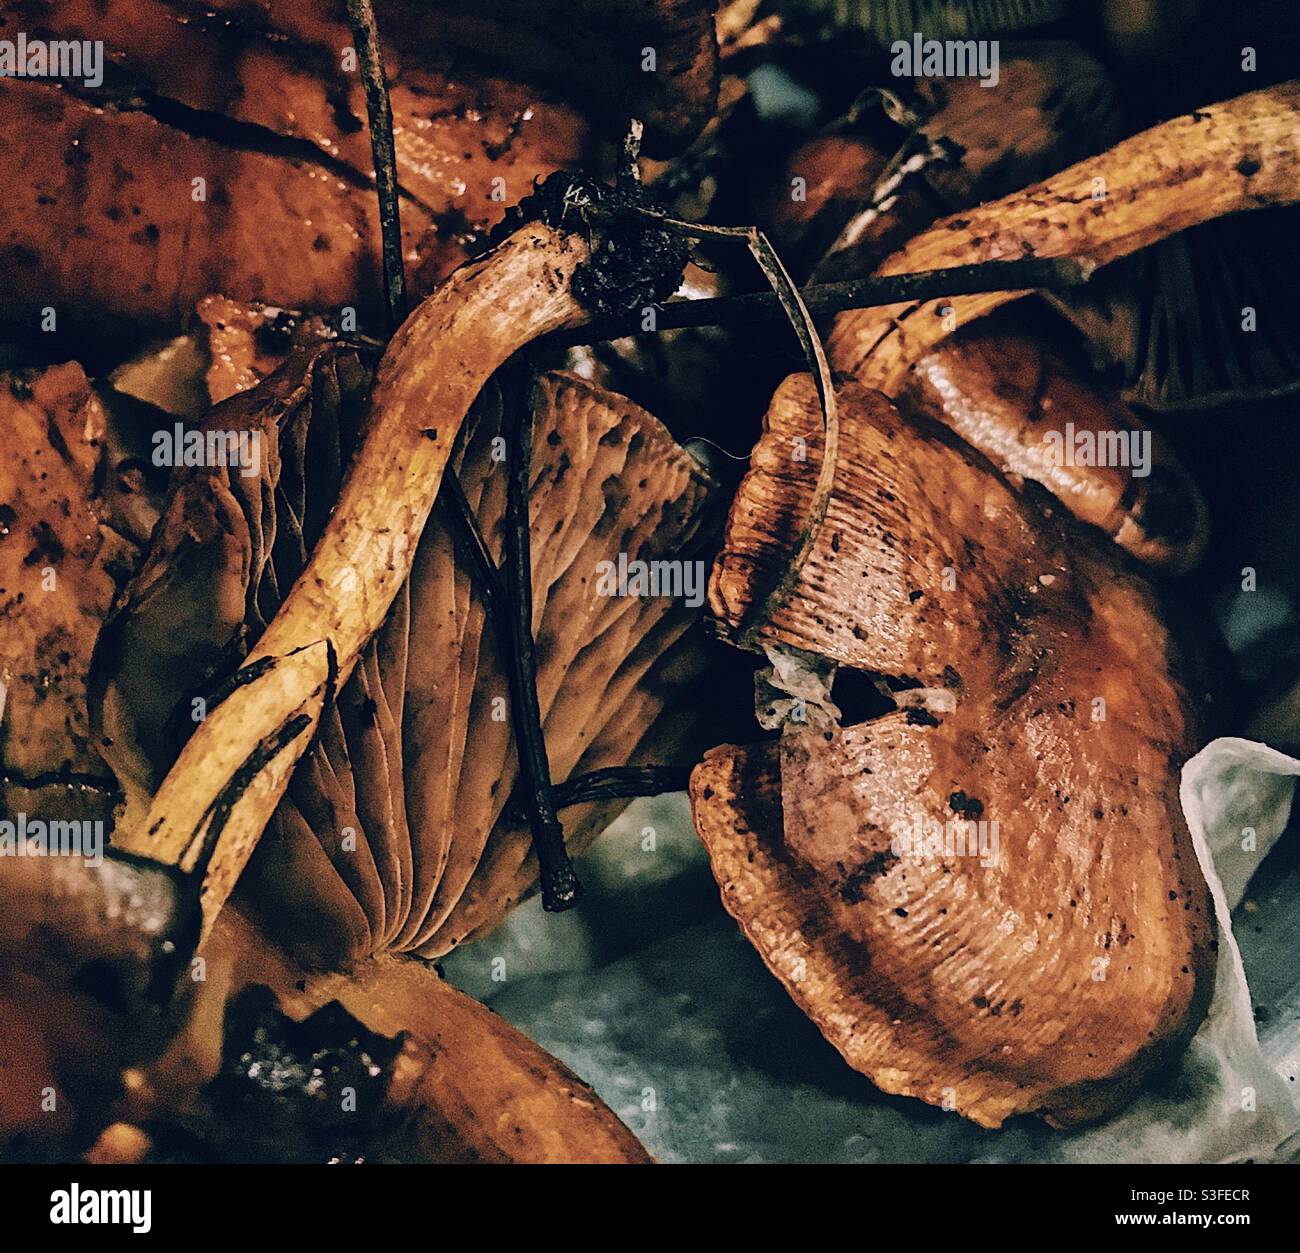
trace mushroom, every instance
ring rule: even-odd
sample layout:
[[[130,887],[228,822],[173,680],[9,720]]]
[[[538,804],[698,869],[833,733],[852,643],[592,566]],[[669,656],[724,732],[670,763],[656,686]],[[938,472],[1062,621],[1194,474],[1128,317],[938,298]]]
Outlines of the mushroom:
[[[884,249],[895,250],[933,221],[936,203],[958,209],[1055,170],[1072,156],[1089,153],[1117,132],[1115,93],[1098,64],[1072,44],[1038,43],[1005,48],[997,93],[986,92],[973,80],[918,80],[915,107],[889,96],[887,110],[915,127],[891,160],[885,156],[899,140],[881,132],[882,118],[863,108],[829,134],[802,147],[787,163],[786,174],[821,170],[817,196],[782,208],[775,221],[786,237],[817,242],[838,231],[838,239],[814,270],[818,282],[830,275],[870,273]],[[1041,482],[1081,519],[1100,526],[1142,561],[1179,573],[1197,564],[1208,536],[1207,510],[1199,491],[1170,448],[1125,403],[1098,393],[1079,364],[1043,344],[1043,320],[1024,317],[964,329],[917,361],[895,395],[900,407],[944,421],[1006,471]],[[850,214],[848,201],[866,202],[866,208]]]
[[[1162,443],[1153,444],[1156,473],[1140,479],[1101,465],[1099,457],[1061,458],[1058,450],[1073,439],[1142,440],[1146,426],[1121,404],[1103,402],[1053,358],[1040,358],[1021,336],[1006,342],[980,327],[961,342],[946,341],[959,324],[964,326],[1021,293],[995,293],[843,313],[837,317],[827,348],[835,366],[918,411],[944,421],[1003,468],[1044,484],[1079,518],[1102,527],[1137,557],[1177,572],[1194,566],[1206,542],[1206,508],[1192,480]],[[1300,171],[1288,139],[1300,100],[1297,84],[1283,84],[1164,123],[1025,190],[941,220],[880,264],[882,274],[1006,257],[1076,255],[1104,264],[1218,215],[1294,201],[1300,194]],[[1037,381],[1028,389],[1017,377],[1016,365],[1029,365]],[[1180,165],[1168,168],[1175,152]]]
[[[575,324],[587,315],[574,287],[598,301],[622,300],[637,308],[675,281],[681,254],[653,230],[640,241],[647,254],[640,263],[624,242],[618,256],[633,276],[633,288],[615,293],[608,269],[579,270],[592,254],[583,237],[536,219],[518,229],[484,259],[457,272],[414,313],[390,343],[379,371],[365,432],[334,509],[304,568],[245,662],[237,682],[200,725],[151,799],[129,795],[121,839],[125,846],[187,870],[204,867],[204,911],[208,924],[223,904],[339,685],[348,679],[363,648],[381,625],[407,576],[465,413],[488,377],[516,350],[548,331]],[[537,211],[550,221],[582,220],[608,194],[561,177],[540,192]]]
[[[517,772],[509,725],[502,717],[508,686],[497,641],[444,523],[425,530],[407,587],[333,709],[273,822],[243,888],[270,934],[311,965],[338,968],[384,948],[438,955],[497,918],[536,885],[529,834],[507,804]],[[622,599],[598,594],[600,562],[686,560],[708,530],[714,487],[650,415],[618,396],[570,375],[548,374],[538,384],[533,532],[539,686],[550,763],[558,778],[644,761],[690,760],[703,707],[695,696],[706,665],[702,644],[688,629],[698,614],[684,601]],[[151,551],[103,634],[98,662],[103,722],[115,775],[149,796],[172,764],[195,693],[211,692],[274,612],[316,541],[346,463],[346,442],[364,404],[364,370],[349,348],[330,345],[299,357],[266,384],[214,410],[206,425],[215,429],[258,428],[263,447],[279,449],[260,478],[203,470],[183,478],[168,502]],[[504,488],[496,457],[502,438],[500,398],[489,395],[470,414],[457,457],[457,472],[493,550],[502,543]],[[611,810],[600,804],[567,821],[569,847],[577,852],[607,823]]]
[[[388,1098],[412,1121],[417,1144],[436,1157],[464,1153],[521,1160],[645,1160],[631,1138],[572,1076],[512,1031],[409,964],[369,956],[375,949],[425,946],[439,952],[525,894],[533,880],[528,837],[512,816],[497,822],[507,798],[486,755],[491,740],[501,776],[510,774],[489,684],[471,701],[469,639],[484,627],[443,535],[419,542],[444,467],[452,455],[485,497],[485,520],[499,516],[500,478],[492,479],[490,405],[454,452],[463,412],[500,360],[538,331],[587,316],[572,290],[575,272],[593,251],[582,236],[534,219],[454,278],[414,314],[386,354],[351,473],[333,501],[366,391],[365,365],[353,347],[330,342],[300,351],[267,384],[236,396],[209,419],[268,433],[266,476],[238,495],[238,471],[181,475],[121,612],[127,645],[152,647],[141,684],[115,683],[113,643],[105,636],[100,720],[116,733],[97,739],[128,793],[114,841],[113,865],[128,857],[165,883],[183,883],[193,925],[171,958],[186,959],[200,933],[194,891],[201,876],[207,924],[206,960],[230,962],[235,980],[268,979],[290,1013],[338,999],[384,1033],[412,1031]],[[583,770],[634,757],[641,738],[657,756],[656,713],[684,685],[697,685],[702,672],[690,646],[674,648],[695,613],[679,604],[594,595],[596,556],[651,555],[656,542],[689,544],[711,496],[708,481],[647,414],[574,378],[543,379],[536,490],[538,539],[543,697],[570,737],[556,741],[556,767]],[[289,721],[326,718],[319,748],[281,820],[286,850],[302,877],[279,940],[315,941],[315,963],[358,966],[353,979],[319,982],[287,957],[263,975],[271,943],[248,922],[214,938],[211,923],[291,773],[244,716],[282,724],[278,700]],[[386,667],[399,640],[404,670],[409,614],[433,631],[446,610],[463,615],[458,651],[413,658],[415,727],[432,756],[452,747],[457,714],[437,689],[464,664],[458,726],[484,760],[472,762],[454,814],[449,766],[410,775],[424,842],[372,815],[385,803],[404,805],[398,758],[385,773],[371,773],[395,739],[370,733],[390,708],[365,709],[371,695],[394,700],[404,679]],[[146,718],[131,722],[131,700],[150,690],[159,705],[206,629],[209,658],[228,655],[222,624],[243,642],[243,614],[262,610],[271,621],[260,644],[279,638],[284,653],[255,651],[204,720],[151,801],[152,777],[130,766]],[[362,891],[340,911],[338,888],[307,875],[315,835],[339,845],[337,825],[304,826],[313,802],[340,814],[346,791],[367,819],[359,857],[381,866],[379,891],[418,894],[420,911],[364,913],[375,899]],[[541,202],[557,223],[601,196],[566,179]],[[183,1062],[187,1037],[150,1069],[151,1084],[214,1070]],[[209,1038],[233,985],[207,990],[189,1020]],[[241,837],[233,847],[188,848],[185,807],[217,838]],[[382,861],[403,838],[415,872],[392,875]],[[498,1133],[500,1100],[539,1124]],[[663,286],[652,267],[625,297],[638,306]],[[211,604],[187,605],[167,592],[206,586],[214,593]],[[451,821],[472,819],[475,835],[463,849],[450,844]],[[263,905],[284,901],[287,886],[272,873],[263,879]],[[355,786],[342,778],[349,734],[358,750]],[[191,854],[179,881],[167,868],[169,847]],[[387,613],[416,562],[423,563],[394,618]],[[680,258],[651,232],[650,246],[660,266]],[[575,829],[577,845],[598,829],[595,809]],[[495,1058],[491,1078],[474,1075],[485,1047]],[[295,759],[313,737],[279,738]],[[321,790],[311,772],[322,765],[338,779]],[[259,562],[257,583],[240,584],[252,555]],[[334,444],[334,484],[321,454]],[[589,648],[576,625],[585,621],[596,639]],[[232,754],[231,734],[244,737],[244,752]],[[215,775],[231,761],[232,777],[223,785]],[[138,817],[151,806],[169,822]],[[360,912],[362,939],[347,924]],[[177,609],[199,612],[182,625]],[[173,986],[161,973],[150,989]]]
[[[798,698],[773,705],[787,719],[777,744],[714,749],[691,776],[692,810],[727,905],[770,968],[848,1061],[886,1091],[917,1096],[991,1127],[1023,1112],[1065,1127],[1112,1111],[1188,1041],[1206,1011],[1213,981],[1214,921],[1178,796],[1178,770],[1198,742],[1197,717],[1151,589],[1031,487],[1019,496],[990,463],[916,412],[907,424],[880,393],[846,385],[839,404],[838,454],[820,466],[823,431],[813,380],[794,375],[778,390],[734,504],[710,585],[710,606],[725,627],[774,661],[767,683]],[[1291,133],[1300,96],[1295,83],[1258,92],[1165,124],[1039,185],[936,225],[880,267],[884,273],[1023,254],[1088,256],[1102,263],[1217,213],[1295,200],[1300,187]],[[996,293],[839,314],[829,348],[836,363],[890,396],[955,327],[950,308],[970,321],[1018,294]],[[896,697],[896,712],[845,727],[825,682],[827,664],[865,672]],[[1097,176],[1114,188],[1120,171],[1133,194],[1116,208],[1080,193]],[[1245,151],[1265,158],[1241,172]],[[830,468],[829,498],[817,488]]]
[[[809,655],[887,679],[900,694],[897,711],[853,726],[810,708],[772,744],[715,748],[691,775],[692,809],[726,904],[771,970],[849,1062],[887,1092],[912,1095],[993,1127],[1015,1113],[1037,1113],[1064,1127],[1111,1111],[1191,1036],[1205,1011],[1213,979],[1213,915],[1178,800],[1178,769],[1196,747],[1197,721],[1151,589],[1067,517],[1014,490],[988,462],[930,423],[903,420],[884,397],[848,384],[840,393],[840,455],[825,519],[783,602],[752,638],[796,661]],[[810,378],[796,374],[778,389],[733,508],[710,586],[710,607],[726,626],[741,628],[786,565],[807,522],[821,451],[821,417]]]
[[[1300,196],[1300,159],[1291,141],[1300,107],[1300,83],[1290,82],[1253,92],[1158,125],[1031,187],[940,221],[888,258],[876,271],[885,274],[1021,256],[1079,256],[1104,265],[1191,227],[1231,213],[1292,203]],[[835,366],[892,395],[911,364],[951,332],[952,324],[973,320],[1024,293],[1000,292],[843,313],[837,318],[828,347]],[[1094,196],[1096,188],[1110,189],[1104,196]]]
[[[1098,527],[1139,560],[1172,573],[1183,573],[1198,563],[1209,537],[1209,512],[1198,487],[1166,442],[1120,399],[1105,399],[1066,355],[1015,326],[1008,330],[979,322],[932,349],[915,364],[895,397],[904,414],[927,416],[945,424],[1007,472],[1046,486],[1078,519]]]

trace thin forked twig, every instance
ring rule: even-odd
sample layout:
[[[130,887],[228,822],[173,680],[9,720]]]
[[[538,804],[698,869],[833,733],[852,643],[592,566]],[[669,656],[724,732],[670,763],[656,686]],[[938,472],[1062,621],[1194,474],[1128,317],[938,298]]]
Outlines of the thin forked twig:
[[[821,316],[848,310],[994,291],[1039,289],[1053,291],[1073,288],[1086,284],[1096,267],[1083,258],[1027,258],[976,263],[932,270],[807,285],[798,291],[810,314]],[[657,309],[652,333],[692,327],[753,325],[787,318],[787,310],[774,292],[758,292],[741,295],[668,302]],[[596,318],[582,326],[554,334],[546,340],[548,346],[562,347],[589,344],[647,332],[640,312],[631,315]]]

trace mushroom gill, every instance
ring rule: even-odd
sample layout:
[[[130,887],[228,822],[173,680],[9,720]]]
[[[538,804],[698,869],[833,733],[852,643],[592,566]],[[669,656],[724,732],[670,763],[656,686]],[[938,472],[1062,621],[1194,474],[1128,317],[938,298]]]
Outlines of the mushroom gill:
[[[435,520],[420,540],[407,585],[330,709],[249,869],[244,888],[270,933],[308,963],[335,969],[383,948],[441,954],[533,890],[537,876],[527,828],[509,804],[517,773],[500,647],[447,526]],[[550,762],[557,779],[615,765],[692,760],[699,747],[705,653],[697,632],[713,485],[653,417],[621,397],[566,374],[549,374],[537,384],[531,506],[539,695]],[[219,468],[185,471],[170,497],[144,564],[106,628],[100,650],[103,720],[116,773],[146,797],[156,789],[191,729],[194,697],[211,699],[276,612],[322,533],[355,440],[366,383],[365,364],[345,345],[325,345],[294,356],[265,383],[213,409],[207,429],[256,430],[269,454],[257,479]],[[501,396],[492,387],[470,413],[452,462],[494,554],[505,533]],[[611,596],[599,572],[624,561],[696,564],[700,599]],[[588,804],[566,822],[570,846],[580,851],[615,811]]]
[[[1116,1107],[1196,1030],[1212,991],[1214,930],[1209,900],[1178,800],[1178,768],[1196,747],[1196,719],[1151,590],[1036,489],[1019,494],[984,458],[925,420],[903,421],[886,398],[849,384],[841,391],[839,460],[826,517],[785,601],[755,633],[758,641],[891,679],[904,689],[896,712],[851,727],[809,717],[772,744],[715,748],[692,774],[692,810],[727,905],[776,976],[851,1064],[888,1092],[912,1095],[993,1127],[1015,1113],[1038,1113],[1059,1126],[1092,1119]],[[796,374],[779,388],[735,502],[712,578],[709,605],[725,624],[738,627],[782,570],[806,521],[821,454],[821,420],[812,381]]]

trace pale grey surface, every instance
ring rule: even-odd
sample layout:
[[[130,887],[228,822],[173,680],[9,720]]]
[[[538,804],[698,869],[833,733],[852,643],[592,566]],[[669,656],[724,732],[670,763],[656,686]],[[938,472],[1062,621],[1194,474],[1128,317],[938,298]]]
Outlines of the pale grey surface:
[[[480,997],[588,1080],[661,1161],[904,1162],[1037,1159],[1058,1153],[1067,1137],[1024,1119],[993,1133],[915,1101],[884,1096],[849,1069],[786,995],[723,910],[702,849],[691,828],[684,796],[638,802],[595,847],[579,867],[591,898],[582,911],[557,917],[544,916],[535,900],[522,907],[494,935],[449,957],[444,966],[453,982]],[[1294,1083],[1300,1064],[1300,839],[1293,826],[1263,865],[1234,921],[1256,1005],[1262,1008],[1260,1032],[1265,1055]],[[655,851],[641,850],[646,826],[655,829]],[[493,958],[504,959],[504,981],[492,981]]]

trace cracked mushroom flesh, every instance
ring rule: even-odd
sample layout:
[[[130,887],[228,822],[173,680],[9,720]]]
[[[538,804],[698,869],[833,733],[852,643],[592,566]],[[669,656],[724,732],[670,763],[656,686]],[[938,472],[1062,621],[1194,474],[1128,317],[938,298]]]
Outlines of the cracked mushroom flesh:
[[[777,744],[718,747],[692,774],[692,808],[728,907],[769,966],[847,1060],[886,1091],[916,1096],[993,1127],[1014,1113],[1039,1113],[1065,1126],[1109,1111],[1195,1030],[1211,995],[1214,931],[1209,899],[1179,804],[1178,769],[1196,746],[1196,719],[1152,591],[1070,522],[1016,493],[988,462],[928,423],[905,423],[884,397],[849,386],[841,394],[841,454],[828,513],[794,589],[763,632],[763,639],[931,693],[930,700],[851,727],[821,719],[790,727]],[[820,444],[820,415],[810,379],[794,375],[779,389],[734,506],[710,586],[710,607],[734,627],[790,558],[791,538],[805,523]],[[808,460],[790,456],[798,440]]]

